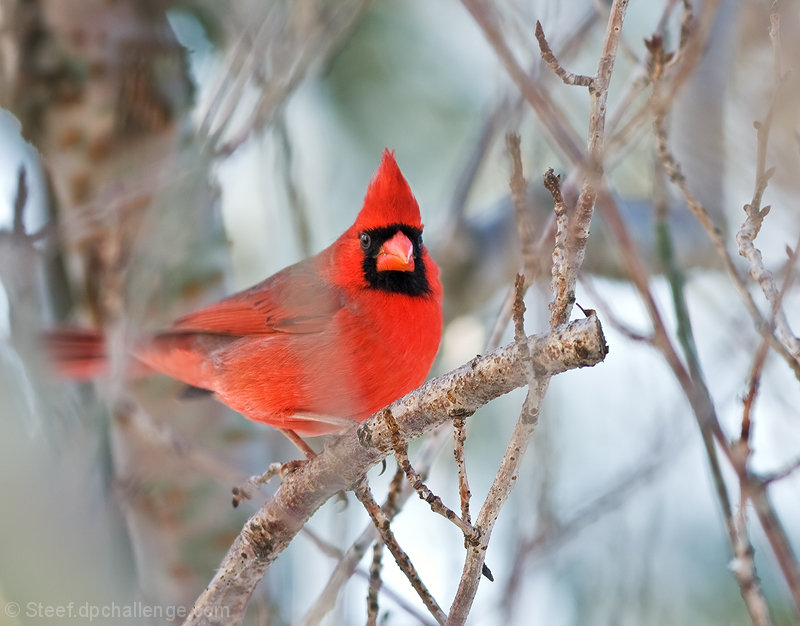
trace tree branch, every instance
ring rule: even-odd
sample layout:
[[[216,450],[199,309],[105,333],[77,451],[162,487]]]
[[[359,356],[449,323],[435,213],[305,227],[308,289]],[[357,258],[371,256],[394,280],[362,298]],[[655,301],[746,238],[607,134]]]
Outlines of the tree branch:
[[[356,572],[356,568],[369,546],[378,536],[377,530],[370,519],[361,533],[351,545],[342,555],[331,574],[327,583],[315,602],[299,622],[297,626],[316,626],[333,607],[341,589],[350,577]],[[422,475],[426,476],[438,454],[447,439],[448,429],[443,425],[428,436],[422,444],[415,460],[415,466]],[[399,467],[390,484],[386,498],[382,508],[391,519],[395,516],[414,491],[405,479],[403,472]],[[423,622],[421,614],[415,614],[415,618]],[[306,525],[305,532],[309,531]]]
[[[541,56],[543,60],[558,77],[567,85],[576,85],[589,87],[595,78],[585,75],[575,74],[566,70],[557,59],[545,37],[541,22],[537,20],[535,28],[535,36],[539,44]]]
[[[289,544],[305,523],[324,502],[340,490],[352,489],[368,469],[392,451],[391,435],[380,412],[361,424],[353,427],[327,445],[323,452],[286,478],[276,494],[248,521],[230,548],[214,578],[196,602],[185,624],[240,624],[252,592],[270,565]],[[405,439],[413,439],[454,417],[471,415],[480,407],[497,397],[528,383],[528,369],[522,366],[519,346],[511,344],[489,354],[477,357],[456,370],[432,380],[388,407]],[[554,329],[545,335],[530,336],[527,341],[533,371],[540,377],[549,377],[570,369],[595,365],[604,359],[608,349],[597,317],[591,316]]]
[[[380,540],[390,551],[394,557],[397,564],[432,615],[439,624],[444,624],[447,617],[422,581],[416,569],[407,554],[400,546],[391,530],[389,517],[377,503],[372,495],[365,475],[354,489],[354,493],[367,511],[380,535]],[[370,584],[370,593],[372,593],[372,584]],[[377,594],[375,600],[377,612]]]

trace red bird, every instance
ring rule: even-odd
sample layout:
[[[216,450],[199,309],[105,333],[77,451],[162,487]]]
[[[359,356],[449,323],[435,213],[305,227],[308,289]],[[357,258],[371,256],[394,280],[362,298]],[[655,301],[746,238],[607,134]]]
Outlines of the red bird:
[[[250,419],[277,427],[300,446],[299,435],[314,436],[339,431],[353,421],[361,421],[424,382],[439,348],[442,329],[442,294],[437,267],[423,245],[419,207],[391,152],[386,150],[354,224],[326,249],[309,258],[281,270],[259,284],[181,318],[168,329],[141,340],[130,351],[139,364],[214,394],[217,399]],[[87,379],[100,374],[105,366],[105,348],[102,336],[94,331],[67,329],[52,331],[46,339],[59,372],[68,378]]]

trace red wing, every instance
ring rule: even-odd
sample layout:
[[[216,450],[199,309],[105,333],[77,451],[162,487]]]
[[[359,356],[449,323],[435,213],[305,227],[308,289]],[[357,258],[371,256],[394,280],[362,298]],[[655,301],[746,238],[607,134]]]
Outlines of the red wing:
[[[178,319],[171,330],[236,336],[251,335],[267,335],[275,333],[294,333],[303,334],[320,332],[326,328],[334,315],[341,307],[339,291],[319,277],[309,259],[284,269],[257,285],[214,304]]]

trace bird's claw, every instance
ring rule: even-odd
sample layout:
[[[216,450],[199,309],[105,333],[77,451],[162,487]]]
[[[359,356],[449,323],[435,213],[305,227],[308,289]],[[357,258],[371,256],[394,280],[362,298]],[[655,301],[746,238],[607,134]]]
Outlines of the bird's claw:
[[[285,462],[280,468],[280,475],[282,480],[288,476],[306,465],[309,461],[309,459],[296,459]]]

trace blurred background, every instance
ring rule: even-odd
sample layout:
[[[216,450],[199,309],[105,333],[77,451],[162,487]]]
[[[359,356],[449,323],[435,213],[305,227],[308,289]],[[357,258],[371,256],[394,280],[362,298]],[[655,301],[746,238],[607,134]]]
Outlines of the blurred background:
[[[590,103],[585,89],[565,86],[540,62],[533,26],[540,19],[554,52],[571,72],[594,74],[607,20],[608,3],[590,1],[320,0],[215,2],[211,0],[0,0],[0,499],[0,624],[52,623],[67,612],[136,608],[140,623],[180,623],[245,521],[276,488],[274,482],[236,509],[230,506],[232,486],[297,453],[277,431],[248,421],[211,400],[181,400],[181,385],[160,377],[129,381],[117,369],[93,385],[58,381],[37,344],[41,330],[63,322],[107,329],[116,365],[131,339],[324,248],[352,223],[384,147],[392,149],[421,206],[427,244],[444,274],[446,323],[443,344],[432,374],[444,373],[486,350],[520,260],[517,226],[509,199],[505,132],[519,132],[530,193],[526,225],[546,234],[552,207],[539,182],[546,167],[559,171],[574,202],[576,168],[569,152],[522,96],[498,52],[502,47],[549,96],[583,151]],[[482,581],[471,616],[473,624],[749,624],[750,619],[730,569],[732,555],[697,424],[684,394],[658,351],[629,332],[650,333],[650,323],[616,242],[597,213],[577,303],[599,311],[611,352],[603,364],[554,378],[520,479],[498,522],[486,557],[495,582]],[[669,143],[692,190],[713,216],[742,276],[748,267],[737,254],[735,237],[753,193],[758,155],[754,123],[773,111],[766,165],[776,167],[763,201],[773,207],[757,240],[767,267],[783,280],[799,235],[798,76],[788,75],[773,101],[776,83],[768,3],[721,0],[692,6],[708,33],[701,60],[677,88],[668,117]],[[606,174],[651,275],[651,287],[671,332],[675,332],[672,299],[656,244],[656,206],[666,206],[700,362],[724,430],[731,439],[738,437],[750,369],[761,339],[709,239],[656,168],[644,40],[660,32],[669,51],[679,45],[682,6],[668,1],[630,3],[609,97]],[[353,497],[325,505],[269,571],[249,604],[248,624],[305,624],[337,561],[319,540],[345,551],[368,523]],[[789,366],[770,352],[753,412],[751,469],[767,474],[780,471],[800,458],[800,387]],[[449,607],[464,561],[460,532],[412,498],[394,521],[395,533],[439,603]],[[495,472],[525,395],[521,389],[486,406],[468,421],[467,466],[476,512]],[[769,545],[755,520],[749,526],[759,574],[775,625],[799,623],[796,607]],[[432,621],[395,564],[386,557],[380,621],[388,625]],[[800,551],[800,469],[769,485],[769,496],[795,550]],[[527,333],[547,330],[551,238],[542,237],[539,271],[527,296]],[[359,624],[365,620],[366,559],[322,623]],[[781,17],[783,73],[800,59],[800,17],[795,4],[775,3]],[[457,508],[458,484],[449,442],[430,469],[429,484],[452,508]],[[800,323],[797,285],[790,280],[782,303],[790,322]],[[393,468],[370,473],[376,494],[384,493]],[[728,495],[739,503],[737,476],[726,467]],[[765,316],[770,311],[756,282],[748,285]],[[96,615],[96,623],[131,622],[122,615]],[[514,336],[505,324],[500,344]]]

